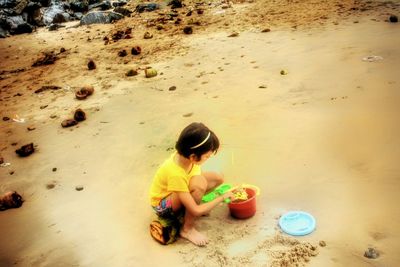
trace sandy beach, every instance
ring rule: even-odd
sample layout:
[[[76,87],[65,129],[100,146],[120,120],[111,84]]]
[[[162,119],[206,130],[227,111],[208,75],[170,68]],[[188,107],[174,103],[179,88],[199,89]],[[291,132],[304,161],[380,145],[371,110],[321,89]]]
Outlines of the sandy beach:
[[[400,158],[400,75],[400,24],[387,22],[390,14],[400,15],[399,1],[255,1],[235,1],[222,9],[225,2],[204,6],[205,14],[183,15],[182,25],[166,24],[160,30],[147,26],[144,19],[160,16],[156,11],[124,19],[113,24],[73,27],[76,23],[70,22],[56,32],[41,28],[35,32],[0,39],[0,154],[9,165],[0,167],[0,194],[14,189],[26,200],[21,208],[0,211],[0,266],[242,266],[309,266],[396,267],[400,261],[400,183],[398,162]],[[227,182],[234,184],[249,183],[261,188],[255,216],[246,220],[238,220],[231,217],[227,206],[222,204],[198,221],[198,228],[209,237],[211,243],[201,249],[182,239],[165,247],[154,241],[149,234],[149,224],[155,216],[150,206],[148,193],[151,181],[159,164],[171,154],[180,131],[192,121],[202,122],[211,128],[221,140],[221,150],[204,165],[202,169],[223,171]],[[277,224],[280,216],[290,210],[301,210],[311,213],[317,221],[316,230],[308,236],[294,238],[281,232]],[[77,107],[85,111],[87,119],[70,128],[61,128],[61,121],[72,117]],[[132,26],[132,39],[123,39],[105,44],[104,37]],[[51,50],[58,55],[54,64],[32,67],[42,54]],[[85,85],[93,85],[94,94],[83,100],[75,99],[75,90]],[[27,158],[18,157],[14,150],[28,143],[35,144],[35,152]],[[132,46],[141,46],[141,55],[118,56],[118,52],[125,48],[129,53]],[[375,259],[365,258],[364,252],[372,247],[381,254]],[[158,71],[157,77],[145,78],[144,69],[150,66]],[[184,25],[193,25],[193,34],[181,32]],[[307,256],[306,243],[315,247],[315,253]],[[56,90],[34,91],[49,85],[60,87]],[[96,64],[96,69],[88,70],[87,63],[91,58]],[[131,69],[138,70],[138,75],[129,77],[124,74]],[[151,39],[142,38],[146,30],[155,36]],[[296,260],[287,262],[287,256]]]

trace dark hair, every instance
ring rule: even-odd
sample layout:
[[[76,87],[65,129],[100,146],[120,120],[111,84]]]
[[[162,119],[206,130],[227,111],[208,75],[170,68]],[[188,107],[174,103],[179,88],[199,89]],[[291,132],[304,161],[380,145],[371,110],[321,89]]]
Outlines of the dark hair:
[[[175,147],[179,154],[180,154],[186,158],[189,158],[191,154],[195,155],[197,160],[200,160],[202,155],[210,151],[216,153],[220,145],[218,137],[207,127],[202,123],[198,123],[194,122],[185,127],[182,131],[176,143]],[[201,143],[206,140],[206,142],[202,144]]]

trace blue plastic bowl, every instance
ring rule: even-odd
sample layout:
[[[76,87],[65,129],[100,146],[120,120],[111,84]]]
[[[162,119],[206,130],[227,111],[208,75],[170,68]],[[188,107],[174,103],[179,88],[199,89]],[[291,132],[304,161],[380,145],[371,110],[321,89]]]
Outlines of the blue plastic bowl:
[[[290,235],[297,236],[303,236],[309,234],[315,230],[316,226],[316,222],[314,218],[311,214],[301,211],[290,211],[281,216],[279,220],[279,225],[282,231]]]

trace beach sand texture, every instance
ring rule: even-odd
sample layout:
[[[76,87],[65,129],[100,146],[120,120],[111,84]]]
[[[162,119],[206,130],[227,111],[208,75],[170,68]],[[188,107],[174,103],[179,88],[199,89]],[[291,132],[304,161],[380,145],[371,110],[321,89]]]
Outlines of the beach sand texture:
[[[73,28],[71,23],[57,31],[50,32],[43,28],[34,33],[15,36],[0,40],[0,154],[10,166],[0,167],[0,193],[15,189],[26,199],[22,207],[0,212],[0,266],[226,266],[353,266],[398,266],[400,246],[400,181],[399,177],[400,141],[399,107],[400,101],[400,24],[387,22],[389,14],[399,14],[400,3],[396,1],[256,1],[233,2],[227,9],[216,4],[204,7],[204,14],[185,17],[181,25],[166,24],[163,30],[145,27],[144,18],[158,15],[153,12],[125,19],[110,25],[96,25]],[[246,183],[256,185],[261,189],[255,216],[246,220],[233,220],[226,205],[220,205],[207,216],[198,219],[198,228],[210,238],[210,244],[201,249],[182,239],[169,246],[161,246],[149,236],[149,225],[154,215],[149,205],[148,192],[152,177],[158,165],[171,154],[180,130],[192,121],[201,121],[215,131],[222,143],[220,151],[204,165],[204,169],[222,171],[230,184]],[[305,210],[317,219],[317,230],[308,236],[295,238],[280,232],[277,223],[280,215],[291,210]],[[131,39],[104,44],[103,37],[130,26],[134,27]],[[41,53],[55,50],[59,57],[53,65],[31,67]],[[70,128],[61,128],[61,121],[72,117],[77,107],[85,111],[87,119]],[[18,157],[14,150],[33,141],[36,151],[27,158]],[[84,100],[75,99],[75,91],[84,85],[92,85],[96,91]],[[193,24],[193,35],[182,34],[182,29],[191,19],[198,20],[200,25]],[[375,259],[363,257],[368,247],[376,249],[381,255]],[[144,69],[150,66],[159,73],[154,78],[145,78]],[[39,87],[59,85],[59,89],[34,93]],[[130,48],[140,45],[143,51],[139,56],[130,55]],[[96,69],[88,71],[87,64],[91,58],[96,64]],[[131,69],[138,70],[138,75],[129,77],[124,74]],[[153,32],[153,39],[142,39],[145,31]],[[118,57],[120,49],[127,49],[129,56]],[[67,51],[58,54],[62,47]],[[235,32],[237,37],[227,37]]]

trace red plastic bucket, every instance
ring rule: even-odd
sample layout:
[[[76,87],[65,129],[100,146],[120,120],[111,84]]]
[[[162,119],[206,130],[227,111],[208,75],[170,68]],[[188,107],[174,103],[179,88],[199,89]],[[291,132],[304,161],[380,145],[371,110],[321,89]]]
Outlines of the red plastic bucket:
[[[252,217],[255,214],[256,210],[256,192],[254,189],[250,188],[245,188],[246,191],[248,195],[248,199],[244,201],[239,200],[229,203],[229,208],[231,216],[232,216],[239,219],[244,219]]]

